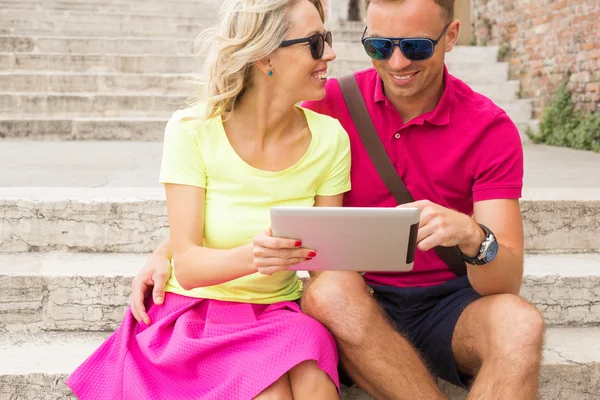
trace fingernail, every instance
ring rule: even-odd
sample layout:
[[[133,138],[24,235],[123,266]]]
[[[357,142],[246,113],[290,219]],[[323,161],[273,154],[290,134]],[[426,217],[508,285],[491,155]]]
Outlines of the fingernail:
[[[312,258],[316,256],[317,254],[317,253],[313,251],[314,252],[310,252],[308,256],[308,257]]]
[[[296,241],[295,243],[295,247],[302,247],[302,242],[300,241]]]
[[[310,257],[308,257],[304,260],[309,261],[313,259],[314,258]]]
[[[155,300],[155,303],[162,303],[163,299],[163,297],[159,296],[157,296]]]

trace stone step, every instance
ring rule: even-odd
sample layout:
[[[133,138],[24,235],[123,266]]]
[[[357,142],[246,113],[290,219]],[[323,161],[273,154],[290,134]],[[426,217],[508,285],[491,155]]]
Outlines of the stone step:
[[[106,339],[109,334],[103,333],[80,333],[48,332],[39,334],[5,333],[0,335],[0,355],[3,359],[12,361],[0,365],[0,386],[2,390],[3,398],[30,400],[36,399],[51,400],[75,400],[76,398],[64,383],[66,377]],[[600,334],[600,328],[554,328],[547,331],[540,382],[540,398],[547,400],[594,400],[600,392],[600,381],[596,378],[600,373],[600,349],[597,345],[597,339]],[[341,400],[372,400],[357,388],[342,389]],[[463,400],[466,396],[466,392],[444,383],[439,384],[451,400]]]
[[[148,141],[152,142],[161,141],[164,134],[164,129],[167,118],[148,118],[103,118],[43,119],[0,119],[0,138],[24,138],[41,140],[127,140]]]
[[[215,22],[215,18],[214,13],[204,13],[181,15],[168,13],[146,12],[134,11],[136,12],[97,12],[99,11],[92,12],[72,9],[66,10],[51,10],[47,9],[31,10],[26,10],[3,8],[0,11],[0,21],[3,21],[3,26],[9,27],[13,26],[13,21],[31,20],[33,25],[27,26],[37,26],[36,23],[41,23],[40,27],[48,27],[50,22],[52,27],[59,28],[64,25],[80,26],[81,23],[102,24],[108,25],[118,23],[126,23],[131,26],[140,26],[140,24],[150,24],[142,26],[150,26],[154,25],[154,29],[160,31],[162,25],[196,25],[200,22],[207,21]]]
[[[508,81],[508,63],[479,63],[475,61],[457,61],[449,60],[447,63],[448,69],[452,74],[470,84],[500,84]],[[367,59],[360,61],[349,61],[343,58],[339,57],[331,65],[331,76],[340,76],[372,67],[371,62]]]
[[[172,22],[161,20],[157,16],[155,22],[140,21],[136,22],[125,22],[120,18],[110,22],[91,20],[92,16],[89,16],[90,20],[70,20],[66,18],[49,20],[15,19],[3,21],[0,31],[0,35],[52,36],[73,36],[80,37],[91,36],[114,37],[138,37],[145,38],[158,37],[193,38],[205,28],[214,23],[214,19],[198,20],[191,22],[180,22],[176,20]]]
[[[0,252],[29,252],[63,250],[86,252],[131,252],[138,253],[151,251],[168,230],[163,189],[158,186],[154,188],[27,188],[17,187],[0,189],[0,208],[4,213],[3,229],[0,233]],[[570,189],[533,189],[525,191],[521,206],[524,222],[526,247],[527,251],[546,252],[600,252],[600,189],[583,189],[575,191]],[[104,166],[105,175],[101,180],[106,181],[108,175],[117,180],[128,178],[127,172],[117,168],[119,161],[128,165],[136,160],[118,160],[115,155],[109,162],[115,164],[109,168],[101,159],[95,160],[88,152],[76,167],[84,174],[88,167],[93,172]],[[72,169],[73,160],[64,164],[64,170]],[[35,184],[35,169],[31,169],[31,184]],[[157,170],[161,162],[157,161],[152,170]],[[149,142],[146,149],[155,151]],[[107,170],[118,171],[111,175]]]
[[[182,74],[133,74],[111,73],[73,73],[51,72],[0,72],[0,87],[5,92],[41,92],[72,93],[83,92],[104,93],[125,92],[165,94],[183,94],[190,93],[194,86],[193,78]],[[520,85],[518,81],[508,81],[504,83],[484,84],[473,85],[471,89],[485,95],[497,103],[510,103],[517,100],[517,95]]]
[[[116,54],[159,54],[168,55],[172,54],[185,55],[193,54],[193,40],[195,36],[191,34],[187,39],[157,38],[106,37],[71,37],[49,36],[0,36],[0,52],[39,53],[76,53],[95,54],[99,53]]]
[[[159,15],[162,13],[174,15],[194,15],[211,13],[216,16],[218,10],[219,4],[211,1],[199,2],[182,1],[174,2],[149,1],[145,2],[119,2],[115,1],[101,2],[84,2],[68,0],[51,0],[41,3],[38,1],[16,0],[0,0],[0,7],[1,9],[22,10],[74,10],[90,12],[140,12]]]
[[[5,289],[0,295],[0,331],[38,331],[42,330],[89,331],[109,331],[117,328],[129,303],[131,281],[149,257],[145,254],[99,254],[56,252],[52,253],[30,253],[0,254],[0,281]],[[550,255],[526,255],[524,284],[521,292],[522,296],[540,309],[548,326],[600,326],[600,254],[584,254]],[[307,272],[299,272],[303,280],[308,278]]]
[[[169,56],[159,55],[96,54],[30,53],[0,53],[0,71],[8,72],[10,71],[81,72],[112,73],[116,72],[125,73],[189,73],[200,68],[203,59],[188,55],[173,55]],[[508,81],[508,63],[500,63],[452,62],[447,63],[449,71],[470,85],[485,84],[500,84]],[[370,61],[349,61],[339,58],[330,65],[329,75],[335,77],[372,67]]]
[[[15,139],[56,140],[131,140],[151,142],[162,141],[165,127],[168,118],[135,117],[123,118],[83,118],[79,117],[62,119],[58,118],[25,118],[17,119],[9,117],[5,119],[0,118],[0,138]]]
[[[0,93],[0,118],[6,118],[12,115],[24,117],[28,116],[35,117],[49,116],[62,117],[76,117],[80,116],[93,117],[138,117],[142,116],[155,117],[170,117],[174,111],[180,108],[185,108],[187,97],[178,95],[117,94],[91,94],[51,93],[47,94],[39,93]]]
[[[121,118],[132,117],[169,117],[177,108],[185,108],[189,96],[165,94],[161,95],[137,94],[107,94],[52,93],[48,94],[30,93],[0,93],[0,120],[26,119],[43,117],[64,118],[84,116],[88,118],[95,117],[117,117]],[[528,100],[517,100],[512,103],[499,104],[516,123],[523,123],[529,121],[532,113],[531,104]]]
[[[19,92],[24,93],[28,92],[75,93],[123,93],[160,95],[165,94],[178,94],[183,96],[191,94],[195,86],[192,78],[182,74],[134,74],[112,73],[72,73],[50,72],[0,72],[0,86],[3,92]],[[481,90],[488,90],[500,99],[503,94],[494,87],[482,86]],[[510,101],[509,97],[505,98]]]

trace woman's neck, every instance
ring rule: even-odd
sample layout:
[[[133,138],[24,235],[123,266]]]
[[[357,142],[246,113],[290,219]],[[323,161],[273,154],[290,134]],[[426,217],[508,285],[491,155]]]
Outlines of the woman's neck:
[[[242,135],[251,137],[258,143],[264,144],[269,141],[276,140],[291,130],[298,122],[298,110],[294,107],[294,103],[289,102],[280,96],[276,96],[264,90],[260,90],[255,88],[249,88],[243,95],[233,111],[226,117],[226,125],[233,127],[236,135]]]

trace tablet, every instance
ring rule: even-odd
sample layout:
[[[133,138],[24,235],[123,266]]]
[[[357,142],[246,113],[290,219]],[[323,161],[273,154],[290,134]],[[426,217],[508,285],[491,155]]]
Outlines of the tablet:
[[[314,271],[335,270],[392,272],[412,270],[416,248],[420,210],[416,208],[362,208],[340,207],[274,207],[270,210],[273,236],[302,240],[303,247],[316,250],[317,255],[313,260],[301,263],[289,269]]]

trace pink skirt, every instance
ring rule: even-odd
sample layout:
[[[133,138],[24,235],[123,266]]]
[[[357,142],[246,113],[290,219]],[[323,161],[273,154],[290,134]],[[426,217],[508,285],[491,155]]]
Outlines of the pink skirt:
[[[303,313],[295,302],[283,302],[270,305],[259,305],[190,298],[167,292],[163,306],[154,306],[150,299],[148,313],[152,322],[150,326],[139,324],[128,310],[121,326],[80,366],[71,374],[66,383],[78,398],[84,400],[192,400],[207,399],[240,400],[253,399],[296,365],[308,360],[315,360],[319,368],[327,373],[339,389],[337,367],[338,357],[335,342],[329,331],[314,319]]]

